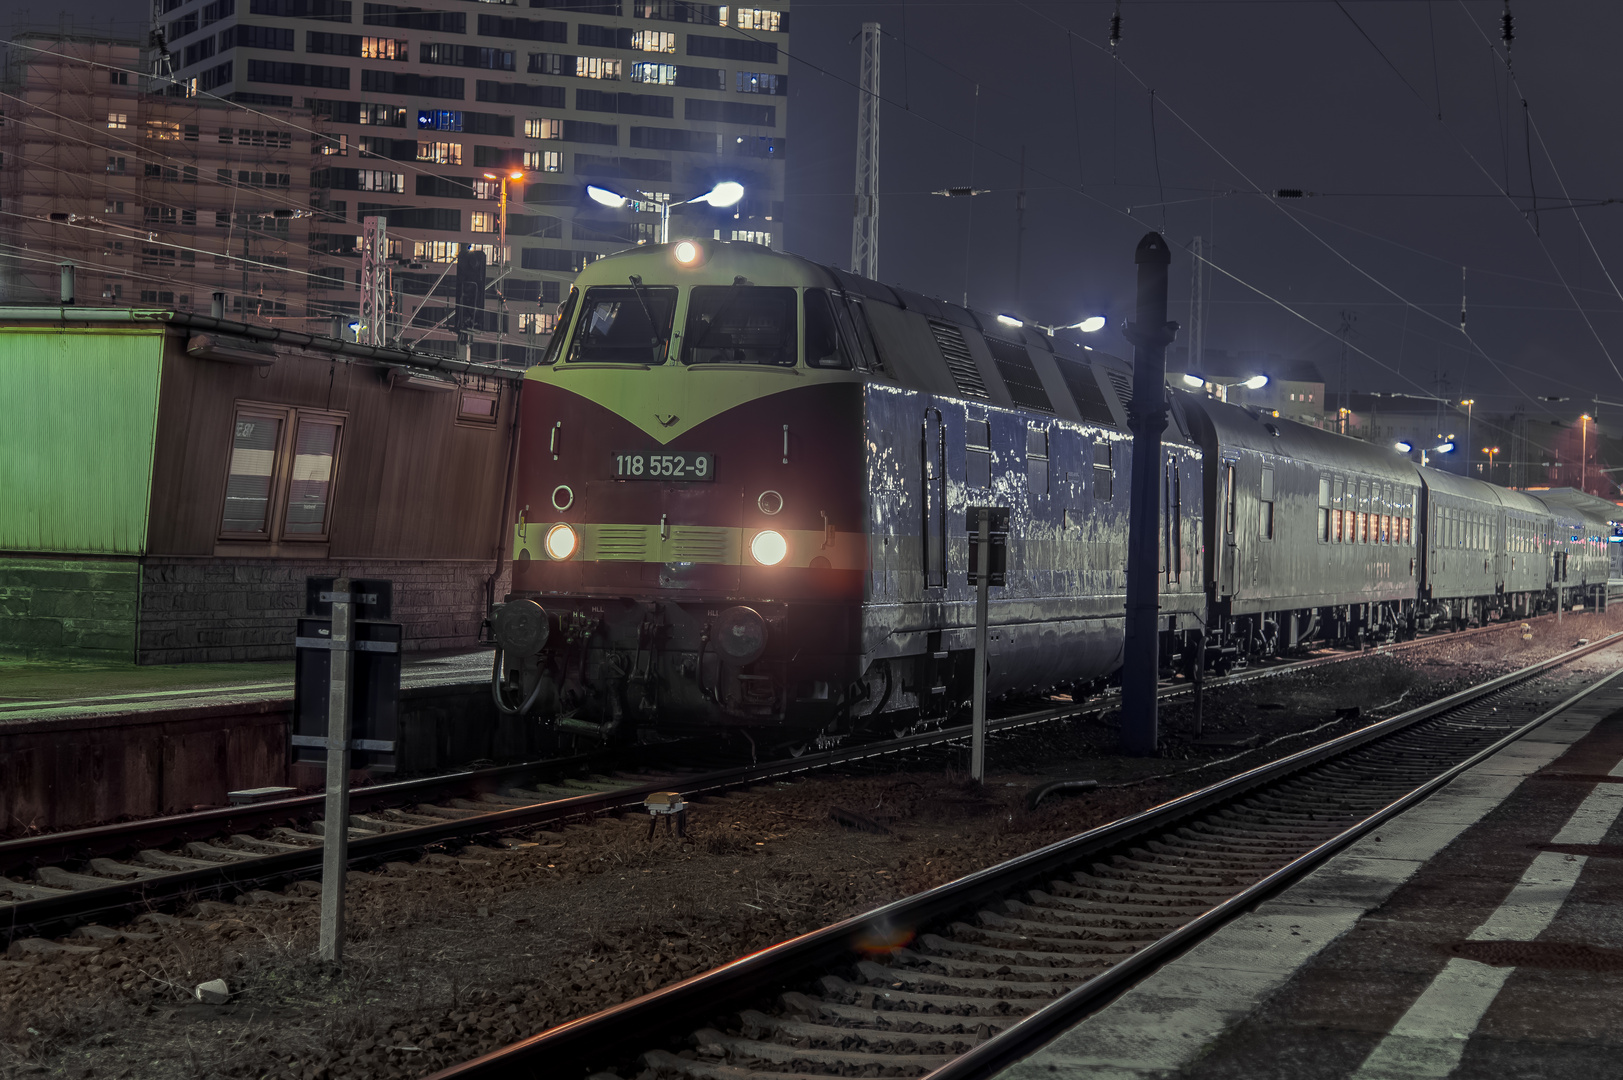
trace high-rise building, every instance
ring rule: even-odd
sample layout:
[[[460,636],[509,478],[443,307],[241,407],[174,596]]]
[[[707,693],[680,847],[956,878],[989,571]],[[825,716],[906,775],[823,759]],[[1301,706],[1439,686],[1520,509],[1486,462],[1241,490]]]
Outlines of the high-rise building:
[[[305,320],[308,303],[310,133],[288,109],[262,109],[252,114],[224,102],[156,95],[142,73],[143,51],[139,43],[60,34],[23,34],[4,45],[0,125],[0,303],[55,302],[59,296],[59,262],[73,262],[79,303],[210,310],[212,292],[223,291],[228,316],[273,322]]]
[[[490,307],[472,346],[474,359],[522,360],[535,335],[550,334],[555,306],[574,274],[597,257],[633,244],[657,241],[661,212],[669,207],[672,235],[704,235],[781,246],[787,90],[788,4],[743,8],[661,0],[426,0],[408,6],[339,0],[156,0],[153,14],[182,93],[217,95],[249,110],[304,110],[318,136],[310,146],[311,315],[358,313],[358,247],[365,217],[386,217],[394,301],[407,341],[450,322],[457,255],[474,248],[487,255]],[[725,210],[689,201],[723,180],[744,184],[744,199]],[[588,184],[626,196],[627,205],[613,209],[586,198]]]

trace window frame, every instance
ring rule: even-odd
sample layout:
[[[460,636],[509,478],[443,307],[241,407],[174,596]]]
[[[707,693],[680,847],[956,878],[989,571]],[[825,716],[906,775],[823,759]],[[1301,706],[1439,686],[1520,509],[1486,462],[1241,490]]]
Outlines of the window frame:
[[[460,426],[472,427],[487,430],[497,427],[501,404],[500,389],[483,389],[471,387],[462,387],[458,389],[455,423]],[[488,398],[491,404],[491,409],[488,417],[467,413],[464,409],[464,403],[471,398],[483,400]]]
[[[215,539],[220,542],[239,542],[277,545],[283,543],[330,543],[338,476],[342,459],[348,416],[345,412],[245,400],[235,401],[227,434],[227,447],[216,514]],[[228,531],[225,527],[225,501],[231,473],[236,423],[244,416],[278,420],[282,425],[275,447],[265,519],[266,529],[258,532]],[[323,528],[320,533],[289,533],[287,520],[298,429],[304,419],[334,424],[338,429],[333,455]]]

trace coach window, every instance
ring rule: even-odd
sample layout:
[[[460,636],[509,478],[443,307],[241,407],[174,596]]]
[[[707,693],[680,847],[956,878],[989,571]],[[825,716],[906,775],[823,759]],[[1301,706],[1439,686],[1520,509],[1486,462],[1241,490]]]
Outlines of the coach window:
[[[1368,543],[1369,539],[1368,512],[1368,482],[1360,479],[1357,483],[1355,529],[1353,541],[1360,543]]]
[[[638,364],[663,364],[670,336],[677,295],[676,287],[647,287],[639,283],[628,286],[598,286],[587,289],[581,304],[579,323],[568,358],[570,362]]]
[[[1333,532],[1332,540],[1336,543],[1341,543],[1345,541],[1344,517],[1345,491],[1346,483],[1344,478],[1338,476],[1334,479],[1333,494],[1333,508],[1331,513]]]
[[[807,288],[803,296],[805,331],[805,359],[808,366],[814,368],[849,369],[853,366],[850,351],[839,329],[828,295],[824,290]]]
[[[1332,483],[1330,477],[1321,475],[1319,479],[1318,498],[1318,519],[1317,523],[1318,537],[1321,542],[1329,542],[1331,538],[1331,497]]]
[[[326,540],[329,532],[332,489],[336,474],[344,417],[339,414],[279,407],[240,404],[235,413],[219,535],[224,540]]]
[[[1026,450],[1028,473],[1028,485],[1030,493],[1036,495],[1047,495],[1049,491],[1049,433],[1046,426],[1027,426]]]
[[[966,420],[966,485],[972,488],[990,489],[990,426],[988,420],[971,418]]]
[[[1259,502],[1259,535],[1262,539],[1271,540],[1274,535],[1274,467],[1264,465],[1261,471]]]
[[[793,288],[752,286],[740,281],[728,286],[695,286],[690,293],[681,360],[688,365],[727,364],[794,367],[796,360],[796,292]]]
[[[1105,442],[1094,443],[1093,474],[1092,494],[1095,501],[1110,501],[1113,497],[1113,483],[1112,444]]]

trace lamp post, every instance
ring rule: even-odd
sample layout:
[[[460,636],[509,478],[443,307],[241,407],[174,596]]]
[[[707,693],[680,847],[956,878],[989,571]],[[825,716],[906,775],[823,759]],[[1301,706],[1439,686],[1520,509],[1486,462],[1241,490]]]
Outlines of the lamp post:
[[[514,170],[500,176],[487,172],[483,174],[485,178],[500,181],[500,194],[498,224],[499,235],[498,242],[498,249],[501,255],[501,261],[504,268],[507,262],[506,227],[507,185],[510,179],[515,181],[524,179],[526,174],[520,170]]]
[[[1481,450],[1490,457],[1490,463],[1488,473],[1488,478],[1491,483],[1496,472],[1494,472],[1495,456],[1501,450],[1498,446],[1492,447],[1485,447]]]
[[[1472,413],[1474,405],[1474,399],[1464,399],[1459,403],[1467,409],[1467,431],[1466,442],[1467,448],[1466,471],[1466,475],[1469,475],[1471,463],[1471,453],[1470,449],[1472,418]]]
[[[1580,491],[1586,491],[1587,475],[1587,424],[1592,418],[1587,414],[1582,414],[1580,418],[1581,424],[1581,472]]]
[[[1035,322],[1028,322],[1008,314],[1000,314],[995,317],[1000,324],[1016,329],[1026,326],[1041,330],[1052,338],[1058,330],[1076,330],[1086,334],[1094,333],[1104,328],[1108,323],[1107,317],[1102,315],[1089,316],[1074,324],[1057,325],[1052,326]]]
[[[726,208],[736,205],[745,194],[744,186],[734,181],[723,181],[714,185],[709,191],[689,199],[673,203],[667,200],[659,202],[660,218],[659,243],[669,243],[669,228],[670,212],[674,207],[700,203],[706,203],[717,208]],[[631,199],[610,189],[595,185],[587,185],[586,193],[593,201],[612,209],[624,208]],[[637,194],[658,201],[658,194],[639,190]]]
[[[1451,441],[1446,441],[1432,448],[1424,448],[1420,450],[1420,464],[1425,468],[1428,464],[1429,454],[1446,454],[1455,451],[1455,443]],[[1405,454],[1411,454],[1415,449],[1411,443],[1400,441],[1393,445],[1399,451]]]

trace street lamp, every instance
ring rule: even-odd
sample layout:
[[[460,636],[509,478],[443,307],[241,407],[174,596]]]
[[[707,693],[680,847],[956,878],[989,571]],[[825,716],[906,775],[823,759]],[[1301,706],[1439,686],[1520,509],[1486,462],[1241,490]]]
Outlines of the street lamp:
[[[1459,403],[1467,409],[1467,434],[1466,438],[1467,450],[1467,460],[1466,471],[1468,476],[1471,463],[1471,453],[1469,446],[1471,439],[1472,412],[1474,404],[1474,399],[1464,399]]]
[[[1043,330],[1050,338],[1059,330],[1075,330],[1085,333],[1094,333],[1105,327],[1108,322],[1107,316],[1094,315],[1085,318],[1077,323],[1051,326],[1034,322],[1029,323],[1033,328]],[[1016,328],[1028,325],[1026,322],[1008,314],[999,314],[996,318],[999,323]]]
[[[1490,462],[1488,474],[1490,483],[1495,475],[1494,470],[1495,456],[1501,450],[1497,446],[1481,448],[1483,452],[1490,457]]]
[[[1184,374],[1183,381],[1193,388],[1206,388],[1209,393],[1221,401],[1227,401],[1227,393],[1234,387],[1250,390],[1259,390],[1268,384],[1270,378],[1264,374],[1230,378],[1214,376],[1205,376],[1193,372]]]
[[[1587,414],[1582,414],[1580,418],[1581,422],[1581,474],[1580,491],[1586,490],[1587,476],[1587,424],[1592,418]]]
[[[521,170],[513,170],[500,176],[489,172],[483,173],[485,179],[500,180],[500,187],[498,248],[503,266],[507,263],[506,227],[507,185],[509,180],[517,181],[525,179],[525,173]]]
[[[1455,443],[1451,441],[1445,441],[1436,446],[1420,450],[1420,463],[1424,468],[1428,463],[1428,459],[1431,454],[1445,454],[1454,452],[1456,448]],[[1406,441],[1398,441],[1393,446],[1400,452],[1406,454],[1412,453],[1415,449],[1413,445]]]
[[[714,185],[709,191],[689,199],[673,203],[668,200],[658,202],[660,213],[660,226],[659,243],[669,243],[669,219],[671,209],[678,206],[700,203],[706,203],[717,208],[727,208],[735,205],[744,197],[745,189],[743,185],[734,181],[723,181]],[[594,201],[609,208],[618,209],[625,207],[630,200],[616,191],[596,185],[587,185],[587,194]],[[657,193],[638,191],[639,195],[658,201]]]

